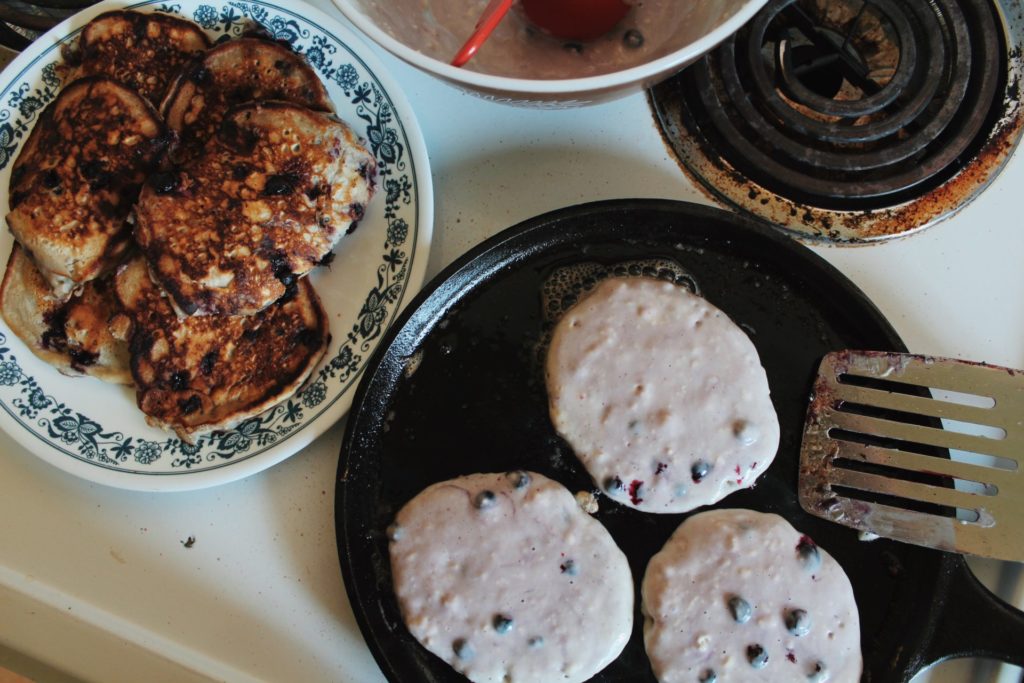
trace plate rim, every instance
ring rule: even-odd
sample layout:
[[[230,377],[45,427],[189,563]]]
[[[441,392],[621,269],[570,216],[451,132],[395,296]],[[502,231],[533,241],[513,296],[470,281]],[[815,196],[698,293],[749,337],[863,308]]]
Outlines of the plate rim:
[[[299,426],[266,447],[241,459],[224,458],[206,468],[147,472],[118,469],[63,449],[28,428],[6,400],[0,402],[0,428],[32,455],[68,473],[94,483],[123,489],[152,492],[196,490],[235,481],[267,469],[304,449],[346,415],[373,351],[381,344],[388,329],[423,285],[433,236],[434,194],[428,153],[422,130],[409,100],[396,78],[361,37],[326,13],[300,0],[281,5],[270,0],[248,0],[244,2],[214,0],[213,4],[237,7],[264,8],[299,19],[309,27],[338,41],[365,70],[371,82],[378,85],[404,135],[408,173],[416,185],[412,188],[416,225],[408,251],[406,280],[389,313],[371,350],[318,414],[302,421]],[[182,4],[197,8],[204,5],[203,0],[178,0],[161,4],[161,0],[105,0],[72,15],[34,41],[0,73],[0,83],[6,88],[23,80],[40,80],[39,61],[74,38],[93,17],[110,10],[131,9],[154,11],[167,6],[176,6],[180,17]],[[9,353],[15,361],[26,352],[37,359],[1,319],[0,328],[8,345],[21,346]],[[61,377],[60,391],[63,396],[82,388],[87,395],[89,386],[63,385],[69,381],[87,382],[93,378]]]

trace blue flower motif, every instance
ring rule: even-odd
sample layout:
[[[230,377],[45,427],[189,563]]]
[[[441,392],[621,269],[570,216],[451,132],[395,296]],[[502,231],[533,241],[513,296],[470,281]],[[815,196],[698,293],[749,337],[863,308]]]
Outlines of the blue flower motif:
[[[60,85],[61,79],[56,70],[57,62],[51,62],[44,66],[42,73],[42,78],[45,84],[51,87],[56,87]]]
[[[350,64],[346,64],[339,67],[334,74],[334,80],[341,86],[346,89],[353,89],[359,82],[359,78],[357,70]]]
[[[352,65],[341,65],[334,73],[334,81],[339,85],[346,90],[350,90],[359,84],[359,74]]]
[[[216,9],[209,5],[200,5],[193,14],[194,20],[202,27],[206,29],[213,29],[217,24],[219,19],[219,15]]]
[[[387,180],[385,183],[386,203],[390,205],[397,203],[402,192],[402,184],[396,179],[392,178]]]
[[[306,50],[305,55],[307,60],[311,66],[318,70],[322,69],[325,63],[325,56],[323,50],[318,47],[313,47]]]
[[[267,18],[269,14],[266,9],[255,5],[252,5],[247,8],[243,7],[243,14],[250,17],[258,23],[263,24],[267,23]],[[225,9],[225,13],[231,10]]]
[[[196,444],[192,444],[182,441],[179,444],[180,451],[185,455],[190,456],[195,455],[199,453],[201,449],[201,445],[197,443]]]
[[[23,118],[30,118],[43,106],[41,100],[34,96],[28,96],[21,100],[18,105],[19,111]]]
[[[386,194],[386,200],[385,217],[390,220],[396,218],[399,207],[399,203],[409,204],[411,201],[411,194],[412,186],[407,175],[403,175],[396,178],[389,178],[384,182],[384,186]],[[383,172],[387,173],[387,169]]]
[[[7,386],[12,386],[16,384],[20,381],[22,375],[22,371],[19,365],[15,361],[11,360],[0,363],[0,385]]]
[[[139,441],[134,452],[134,459],[139,463],[145,465],[149,465],[160,458],[162,449],[158,443],[150,441]]]
[[[50,400],[40,388],[36,387],[31,392],[29,396],[29,403],[31,407],[40,410],[49,406],[51,402]]]
[[[403,218],[399,218],[390,223],[387,232],[387,238],[390,243],[395,246],[400,245],[405,241],[408,235],[408,225]]]
[[[317,381],[305,389],[302,394],[301,398],[303,405],[308,408],[312,408],[323,402],[326,397],[326,385],[321,381]]]
[[[281,17],[275,17],[265,26],[272,35],[274,40],[283,41],[291,45],[295,43],[305,34],[309,32],[301,30],[295,20],[286,21]]]
[[[340,351],[338,355],[331,360],[330,367],[337,371],[338,370],[342,370],[355,365],[353,361],[353,353],[350,347],[346,345]],[[332,371],[331,375],[333,378],[334,374]]]

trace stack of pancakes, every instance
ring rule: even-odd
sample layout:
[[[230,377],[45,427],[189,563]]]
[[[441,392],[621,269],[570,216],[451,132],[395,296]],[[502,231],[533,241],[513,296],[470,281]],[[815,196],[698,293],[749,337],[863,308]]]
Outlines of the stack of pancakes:
[[[212,46],[197,25],[164,14],[115,11],[98,16],[83,31],[70,60],[74,69],[59,96],[44,110],[14,164],[10,182],[8,224],[16,240],[0,290],[0,309],[9,326],[37,355],[67,374],[84,374],[137,387],[137,401],[149,423],[173,430],[190,442],[203,433],[232,426],[293,394],[307,378],[329,345],[328,321],[315,290],[304,276],[329,257],[340,238],[354,230],[374,192],[377,162],[349,127],[335,116],[324,85],[302,57],[276,42],[250,35]]]

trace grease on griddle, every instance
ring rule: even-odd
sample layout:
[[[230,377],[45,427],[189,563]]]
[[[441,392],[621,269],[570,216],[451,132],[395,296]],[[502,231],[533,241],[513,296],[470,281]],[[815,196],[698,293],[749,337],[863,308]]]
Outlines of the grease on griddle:
[[[541,286],[541,299],[543,332],[532,352],[536,370],[543,368],[547,351],[554,328],[560,318],[600,282],[610,277],[645,277],[661,279],[678,285],[699,296],[701,292],[694,276],[676,261],[668,258],[650,258],[619,261],[609,264],[586,261],[558,267],[545,278]]]
[[[651,259],[628,260],[607,265],[595,262],[581,262],[561,267],[553,271],[543,282],[541,291],[544,322],[551,326],[585,294],[595,287],[601,281],[610,277],[647,277],[665,280],[686,288],[692,293],[700,295],[699,288],[693,276],[676,261],[665,258],[649,258]]]

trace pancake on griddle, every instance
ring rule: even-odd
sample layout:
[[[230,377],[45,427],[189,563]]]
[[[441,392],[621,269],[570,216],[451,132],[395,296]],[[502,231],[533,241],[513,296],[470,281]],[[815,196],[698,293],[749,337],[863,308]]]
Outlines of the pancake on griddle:
[[[469,474],[438,482],[420,492],[401,508],[389,530],[389,552],[394,591],[403,620],[416,641],[475,683],[579,683],[590,679],[619,655],[630,638],[633,622],[634,588],[628,559],[602,524],[582,510],[571,492],[558,482],[532,471]]]
[[[48,284],[22,248],[15,242],[0,287],[0,311],[11,330],[21,339],[36,356],[56,367],[60,372],[70,375],[86,374],[110,382],[131,385],[127,345],[113,337],[108,328],[108,321],[121,308],[114,296],[110,275],[91,281],[64,303],[55,298]]]
[[[683,681],[756,681],[760,683],[860,683],[863,668],[859,612],[852,585],[843,568],[828,552],[778,514],[739,509],[713,509],[687,517],[647,565],[641,585],[644,643],[655,676],[660,683]]]
[[[209,40],[199,26],[189,21],[160,13],[143,13],[125,10],[118,10],[101,14],[88,23],[82,32],[74,58],[79,62],[74,77],[101,75],[112,78],[133,89],[158,107],[162,101],[170,84],[184,67],[209,48]]]
[[[250,316],[198,316],[179,318],[159,288],[152,282],[144,259],[134,258],[119,269],[115,278],[115,292],[126,312],[115,317],[111,327],[115,335],[129,342],[131,371],[137,387],[137,403],[151,425],[173,429],[183,440],[192,441],[205,432],[230,428],[292,395],[306,381],[329,344],[328,319],[312,286],[306,279],[293,283],[288,295],[258,314]]]
[[[275,100],[291,102],[317,111],[332,112],[333,106],[322,82],[303,57],[277,42],[251,36],[225,42],[209,50],[198,60],[179,75],[160,108],[169,128],[177,133],[179,140],[172,154],[173,162],[182,163],[201,153],[207,140],[213,137],[228,110],[235,105],[252,101]]]
[[[545,378],[552,424],[569,444],[595,482],[616,502],[646,512],[676,514],[714,503],[743,488],[751,487],[772,463],[778,449],[780,430],[767,379],[756,348],[747,333],[709,301],[674,283],[648,277],[613,277],[602,280],[565,313],[554,328],[546,359]]]
[[[10,180],[8,225],[17,240],[25,247],[59,298],[66,298],[74,288],[115,266],[125,251],[132,235],[126,223],[141,186],[167,142],[166,131],[155,109],[144,98],[128,88],[106,77],[86,77],[67,85],[41,115],[14,164]]]
[[[186,315],[239,315],[255,313],[281,297],[291,282],[309,272],[327,256],[343,235],[353,230],[373,194],[377,162],[348,126],[331,115],[283,102],[241,104],[229,113],[216,137],[209,142],[203,154],[181,168],[154,175],[144,187],[136,211],[135,237],[149,261],[155,279],[169,293],[178,309]]]

